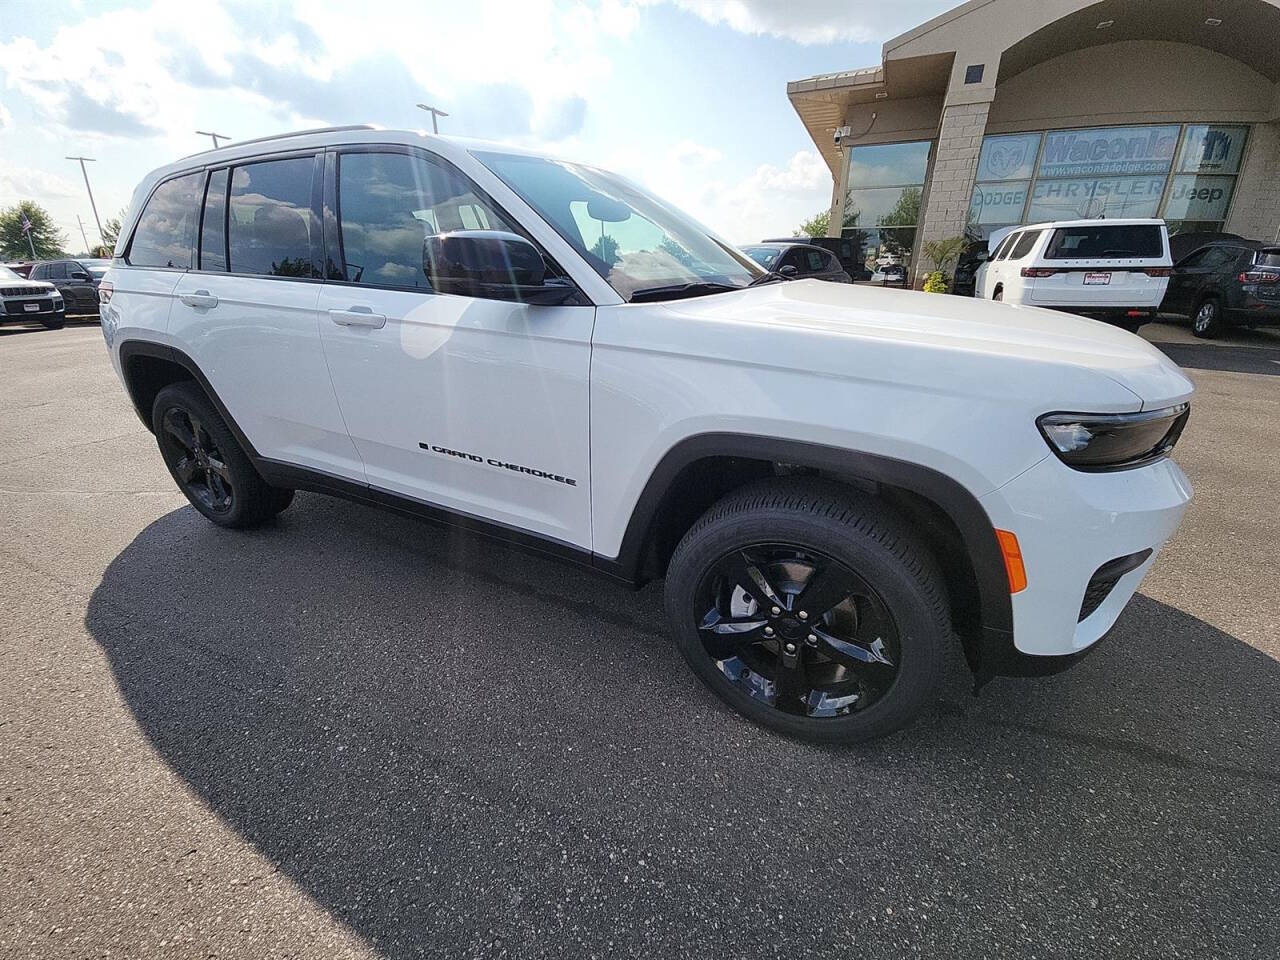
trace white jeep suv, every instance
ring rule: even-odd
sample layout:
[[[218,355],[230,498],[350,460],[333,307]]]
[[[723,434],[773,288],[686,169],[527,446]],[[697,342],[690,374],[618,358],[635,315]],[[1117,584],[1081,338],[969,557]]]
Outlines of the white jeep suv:
[[[1134,332],[1144,323],[1154,320],[1169,283],[1172,264],[1166,224],[1161,220],[1135,219],[1059,221],[1008,229],[998,243],[994,234],[991,258],[978,270],[976,297],[1070,312],[1103,320]]]
[[[600,170],[498,146],[361,127],[313,131],[224,147],[156,170],[138,188],[101,293],[103,332],[116,370],[175,480],[197,510],[223,527],[252,527],[288,507],[295,488],[326,492],[466,528],[582,564],[630,585],[664,577],[667,625],[692,670],[742,714],[790,734],[824,740],[865,739],[902,727],[935,699],[947,650],[957,644],[977,676],[1055,672],[1092,647],[1112,625],[1181,518],[1192,491],[1169,454],[1187,419],[1192,386],[1173,363],[1142,340],[1105,325],[1049,311],[1025,310],[1015,325],[1001,304],[779,277],[632,183]]]

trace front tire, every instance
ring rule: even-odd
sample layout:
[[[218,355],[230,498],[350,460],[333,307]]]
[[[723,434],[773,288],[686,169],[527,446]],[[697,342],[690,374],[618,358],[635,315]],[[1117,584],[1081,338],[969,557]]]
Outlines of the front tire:
[[[1192,318],[1192,332],[1197,338],[1212,339],[1221,335],[1223,327],[1221,302],[1214,297],[1209,297],[1200,302]]]
[[[42,318],[40,322],[46,329],[53,330],[62,329],[65,324],[65,313],[58,313],[46,319]]]
[[[687,533],[672,556],[664,590],[668,626],[692,671],[720,698],[747,718],[789,735],[820,742],[859,742],[886,735],[912,722],[937,696],[942,680],[946,646],[952,639],[945,589],[934,558],[903,521],[878,501],[832,482],[809,478],[766,480],[732,493],[711,508]]]
[[[259,525],[286,508],[292,500],[293,490],[270,487],[259,475],[219,414],[198,386],[190,381],[168,385],[160,391],[153,405],[152,424],[163,459],[179,488],[195,508],[213,523],[230,528],[246,528]]]

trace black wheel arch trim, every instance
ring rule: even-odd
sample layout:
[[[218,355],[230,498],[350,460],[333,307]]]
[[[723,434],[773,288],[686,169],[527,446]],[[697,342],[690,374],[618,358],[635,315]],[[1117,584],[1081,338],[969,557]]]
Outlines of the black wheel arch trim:
[[[707,457],[738,457],[812,468],[904,489],[926,499],[947,515],[958,531],[967,550],[977,585],[980,627],[979,636],[965,638],[966,656],[981,681],[994,670],[1016,669],[1020,656],[1013,644],[1013,614],[1006,569],[991,519],[976,497],[955,479],[925,466],[893,458],[814,443],[755,435],[711,432],[685,438],[667,452],[654,469],[634,507],[616,559],[595,558],[596,565],[628,581],[640,581],[647,534],[669,487],[685,467]]]
[[[121,369],[124,376],[125,384],[137,414],[149,431],[153,429],[150,409],[144,409],[130,376],[130,365],[136,357],[150,357],[170,362],[184,369],[200,386],[232,433],[238,443],[252,461],[257,461],[259,457],[256,450],[240,428],[201,369],[192,358],[178,348],[152,341],[132,339],[121,342],[118,348]]]

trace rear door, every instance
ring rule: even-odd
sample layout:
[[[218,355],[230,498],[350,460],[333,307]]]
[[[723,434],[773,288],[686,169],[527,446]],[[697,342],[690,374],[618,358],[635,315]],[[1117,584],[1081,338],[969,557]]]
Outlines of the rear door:
[[[424,263],[424,240],[429,236],[459,230],[498,230],[527,235],[516,221],[455,166],[435,155],[411,146],[344,147],[330,152],[326,168],[325,224],[330,276],[319,301],[323,345],[347,426],[366,467],[370,487],[590,550],[589,374],[594,306],[533,306],[508,296],[491,299],[445,292]]]
[[[1234,259],[1234,253],[1222,247],[1212,246],[1200,250],[1185,258],[1172,273],[1162,306],[1164,310],[1182,315],[1188,315],[1196,305],[1200,297],[1221,267]]]
[[[314,151],[262,158],[211,170],[203,189],[198,268],[183,276],[176,290],[169,330],[181,348],[191,355],[258,454],[269,460],[355,481],[363,481],[363,468],[341,418],[320,342],[317,307],[321,289],[320,266],[323,254],[319,210],[321,154]]]

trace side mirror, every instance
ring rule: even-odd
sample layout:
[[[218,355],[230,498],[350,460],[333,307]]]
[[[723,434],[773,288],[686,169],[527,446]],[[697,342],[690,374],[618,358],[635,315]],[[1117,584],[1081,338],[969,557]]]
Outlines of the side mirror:
[[[80,271],[73,271],[70,275],[70,279],[80,281],[88,281],[90,278],[87,273]]]
[[[532,243],[516,234],[494,230],[461,230],[427,236],[423,242],[423,271],[435,290],[441,293],[542,304],[565,303],[576,292],[572,286],[546,276],[546,265],[540,253]]]
[[[781,267],[777,272],[782,276],[791,279],[796,277],[798,273],[798,269],[793,265],[788,264]]]

